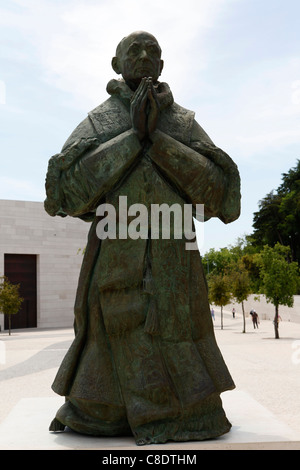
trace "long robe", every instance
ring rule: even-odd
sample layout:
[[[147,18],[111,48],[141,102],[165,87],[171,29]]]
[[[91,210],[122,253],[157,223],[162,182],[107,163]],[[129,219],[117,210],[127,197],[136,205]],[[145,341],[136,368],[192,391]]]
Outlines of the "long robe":
[[[45,208],[50,215],[73,216],[92,222],[79,280],[75,306],[75,338],[60,367],[52,387],[55,392],[67,398],[67,402],[57,414],[56,419],[76,431],[96,435],[112,435],[133,434],[138,444],[156,443],[171,440],[207,439],[229,431],[230,425],[223,410],[220,394],[235,387],[215,339],[208,301],[207,287],[199,251],[186,249],[186,237],[177,238],[172,231],[170,238],[137,238],[123,237],[98,239],[97,226],[101,218],[96,215],[97,207],[104,203],[113,205],[119,218],[119,196],[126,196],[128,208],[137,203],[143,204],[151,213],[151,204],[175,204],[183,209],[185,204],[204,204],[206,219],[217,217],[225,223],[235,220],[240,212],[240,180],[237,168],[229,156],[215,145],[195,120],[194,113],[174,103],[170,92],[162,94],[160,116],[156,131],[146,143],[141,144],[131,127],[128,91],[122,83],[122,87],[109,86],[111,97],[91,112],[72,134],[59,154],[50,159],[47,176]],[[124,233],[124,221],[117,217],[116,231]],[[148,228],[151,233],[151,217]]]

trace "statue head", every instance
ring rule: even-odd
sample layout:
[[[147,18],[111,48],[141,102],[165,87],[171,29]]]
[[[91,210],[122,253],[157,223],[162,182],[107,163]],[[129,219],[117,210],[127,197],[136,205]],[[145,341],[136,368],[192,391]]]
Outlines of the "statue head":
[[[137,88],[143,77],[152,77],[153,82],[155,83],[160,75],[163,68],[163,60],[161,60],[161,49],[158,42],[154,36],[149,33],[142,31],[137,31],[122,39],[122,40],[117,47],[116,55],[112,60],[112,66],[115,72],[122,75],[126,83],[133,89]]]

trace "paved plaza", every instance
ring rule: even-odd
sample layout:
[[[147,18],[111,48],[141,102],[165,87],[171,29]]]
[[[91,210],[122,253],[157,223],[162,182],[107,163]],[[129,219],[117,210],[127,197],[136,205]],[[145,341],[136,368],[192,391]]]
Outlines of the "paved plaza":
[[[220,312],[216,311],[216,317],[214,321],[215,332],[220,349],[236,384],[236,390],[222,394],[223,403],[229,419],[233,425],[232,431],[223,439],[204,443],[166,444],[163,448],[176,449],[247,448],[300,449],[300,324],[284,321],[280,322],[280,339],[275,340],[273,323],[269,320],[261,321],[258,329],[254,329],[250,318],[246,318],[246,333],[242,333],[243,326],[241,313],[237,310],[236,319],[228,312],[224,311],[224,326],[221,330]],[[47,329],[13,330],[10,337],[6,331],[0,333],[0,449],[11,448],[82,448],[115,448],[119,445],[123,448],[135,448],[132,440],[95,440],[69,432],[62,433],[54,438],[47,428],[63,398],[56,395],[51,389],[51,385],[60,364],[74,337],[73,330],[69,329]],[[22,427],[26,429],[27,443],[22,441]]]

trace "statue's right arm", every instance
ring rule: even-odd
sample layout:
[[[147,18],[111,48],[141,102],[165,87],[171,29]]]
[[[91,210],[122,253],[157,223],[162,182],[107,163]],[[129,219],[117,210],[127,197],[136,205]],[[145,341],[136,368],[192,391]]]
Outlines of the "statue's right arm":
[[[97,146],[97,139],[93,138],[87,139],[78,139],[70,145],[63,149],[61,153],[52,157],[49,162],[46,180],[46,190],[47,198],[45,202],[45,209],[51,215],[58,215],[63,216],[67,215],[80,217],[95,211],[101,201],[107,192],[111,190],[126,173],[142,150],[140,142],[135,132],[131,129]]]

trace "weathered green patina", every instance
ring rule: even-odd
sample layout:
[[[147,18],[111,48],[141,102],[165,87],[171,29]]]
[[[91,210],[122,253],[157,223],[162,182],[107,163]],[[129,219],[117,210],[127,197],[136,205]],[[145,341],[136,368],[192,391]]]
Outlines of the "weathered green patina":
[[[128,207],[138,202],[150,208],[151,204],[194,204],[205,204],[205,218],[217,217],[226,224],[238,218],[240,210],[240,177],[236,166],[229,156],[215,145],[195,120],[194,113],[176,104],[168,84],[157,82],[163,67],[160,45],[150,33],[136,31],[122,40],[112,61],[113,70],[124,78],[108,82],[107,90],[110,96],[105,102],[89,113],[87,118],[74,130],[60,153],[50,158],[46,182],[45,210],[51,215],[78,217],[92,222],[79,280],[75,306],[75,338],[60,367],[53,384],[53,390],[67,399],[50,425],[50,431],[63,430],[65,426],[84,434],[108,436],[133,435],[138,445],[176,441],[199,440],[217,437],[229,431],[231,426],[223,410],[220,394],[235,387],[215,339],[208,301],[207,287],[198,250],[186,250],[186,238],[133,238],[99,239],[96,230],[99,218],[96,214],[97,207],[105,202],[114,206],[118,215],[119,196],[127,196]]]

